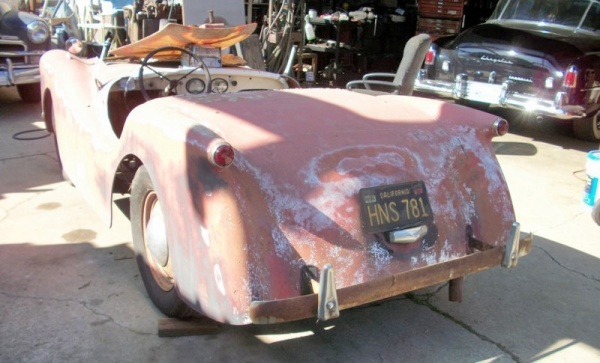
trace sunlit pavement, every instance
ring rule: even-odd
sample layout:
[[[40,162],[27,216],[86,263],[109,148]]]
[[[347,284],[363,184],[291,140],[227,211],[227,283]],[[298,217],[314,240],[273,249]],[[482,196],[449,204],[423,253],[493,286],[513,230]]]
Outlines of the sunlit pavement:
[[[224,327],[217,334],[178,338],[158,338],[157,321],[161,316],[147,298],[133,258],[128,220],[118,209],[115,226],[111,229],[103,225],[75,188],[62,181],[51,136],[46,138],[39,106],[20,103],[14,89],[0,89],[0,362],[25,361],[174,361],[178,360],[253,361],[381,361],[455,362],[496,361],[502,362],[557,361],[579,362],[600,361],[600,227],[594,224],[582,203],[586,151],[599,148],[594,144],[574,140],[560,126],[535,123],[493,142],[508,182],[522,231],[535,233],[534,250],[512,270],[497,268],[466,278],[462,304],[447,302],[447,287],[436,287],[369,307],[343,311],[340,318],[324,324],[306,321],[274,326]]]

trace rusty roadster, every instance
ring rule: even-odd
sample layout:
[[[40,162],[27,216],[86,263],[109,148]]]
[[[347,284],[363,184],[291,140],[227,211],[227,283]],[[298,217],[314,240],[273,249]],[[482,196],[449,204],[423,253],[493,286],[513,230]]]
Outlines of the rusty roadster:
[[[341,310],[449,281],[451,296],[459,300],[462,277],[497,265],[511,267],[531,248],[531,238],[521,238],[506,183],[493,151],[492,138],[507,132],[507,122],[490,114],[435,100],[398,96],[372,96],[339,89],[301,89],[287,77],[228,64],[212,49],[228,46],[248,33],[244,25],[219,34],[190,26],[168,24],[169,46],[152,48],[151,44],[160,44],[160,36],[144,46],[133,43],[93,59],[84,59],[62,50],[49,51],[40,61],[44,119],[55,137],[62,170],[107,223],[111,223],[114,193],[130,194],[130,217],[137,261],[148,295],[167,316],[184,317],[195,311],[218,321],[236,325],[274,323],[314,317],[325,320],[337,317]]]

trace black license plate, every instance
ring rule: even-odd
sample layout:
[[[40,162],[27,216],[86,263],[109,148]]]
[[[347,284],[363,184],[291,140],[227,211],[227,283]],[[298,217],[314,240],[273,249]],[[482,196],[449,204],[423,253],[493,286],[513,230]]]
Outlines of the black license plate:
[[[425,186],[422,181],[416,181],[401,184],[367,188],[364,188],[359,191],[362,209],[362,222],[363,228],[366,233],[377,233],[399,229],[407,228],[420,225],[432,220],[433,216],[427,195]]]

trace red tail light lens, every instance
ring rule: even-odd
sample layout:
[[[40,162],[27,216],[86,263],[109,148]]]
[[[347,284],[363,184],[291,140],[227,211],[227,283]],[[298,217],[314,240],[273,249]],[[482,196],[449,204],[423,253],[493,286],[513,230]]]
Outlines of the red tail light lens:
[[[494,131],[497,136],[502,136],[508,133],[509,127],[509,125],[507,121],[503,119],[499,119],[497,120],[496,120],[493,127]]]
[[[435,52],[433,49],[429,49],[425,57],[425,64],[428,65],[432,65],[434,64],[435,56]]]
[[[576,87],[577,81],[578,72],[577,71],[574,67],[571,67],[566,73],[564,77],[563,86],[565,87],[572,88]]]
[[[232,164],[234,160],[235,154],[233,147],[230,144],[223,141],[216,144],[209,149],[209,159],[213,165],[224,168]]]

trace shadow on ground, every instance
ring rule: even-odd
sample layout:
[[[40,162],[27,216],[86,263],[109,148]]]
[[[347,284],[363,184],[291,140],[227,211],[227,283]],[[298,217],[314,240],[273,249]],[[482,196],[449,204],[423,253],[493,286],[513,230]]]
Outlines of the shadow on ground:
[[[310,320],[267,326],[224,326],[217,334],[176,338],[157,338],[156,322],[160,315],[147,298],[136,268],[130,243],[98,249],[88,242],[43,246],[16,244],[0,246],[0,310],[2,318],[0,331],[0,358],[8,360],[36,360],[51,348],[56,359],[102,358],[119,361],[133,349],[137,358],[150,361],[191,360],[201,358],[222,361],[244,360],[263,361],[477,361],[501,356],[500,361],[530,361],[540,357],[563,353],[583,344],[591,352],[600,352],[600,338],[596,332],[600,322],[600,283],[597,258],[539,237],[531,254],[521,260],[515,270],[496,268],[466,278],[463,304],[446,302],[447,290],[444,286],[436,293],[420,292],[364,307],[343,311],[339,319],[321,323]]]

